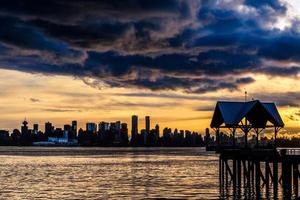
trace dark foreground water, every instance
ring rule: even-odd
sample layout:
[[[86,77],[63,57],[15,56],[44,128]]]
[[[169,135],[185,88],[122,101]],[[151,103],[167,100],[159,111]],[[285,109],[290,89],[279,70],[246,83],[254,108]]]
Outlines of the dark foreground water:
[[[202,148],[83,148],[55,148],[33,147],[20,148],[16,147],[0,147],[0,199],[118,199],[138,199],[161,198],[176,199],[180,198],[197,199],[215,199],[219,198],[218,176],[218,156],[212,153],[206,153]]]
[[[23,199],[124,199],[227,199],[256,199],[257,197],[252,186],[248,188],[243,186],[236,188],[233,193],[233,187],[219,187],[219,159],[217,154],[205,152],[204,148],[78,148],[14,147],[0,147],[0,199],[10,199],[14,200]],[[263,185],[262,184],[260,197],[274,199],[271,188],[267,195]],[[280,199],[284,198],[280,189],[277,197]]]

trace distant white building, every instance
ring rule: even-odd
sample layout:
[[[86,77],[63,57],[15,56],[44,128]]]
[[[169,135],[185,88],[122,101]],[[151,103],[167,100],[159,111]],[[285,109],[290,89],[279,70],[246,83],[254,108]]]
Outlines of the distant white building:
[[[64,136],[62,137],[48,137],[48,142],[50,143],[59,144],[74,145],[78,144],[78,140],[76,139],[69,139],[68,136],[68,134],[69,136],[68,131],[64,131]]]
[[[68,140],[68,138],[62,137],[64,138],[53,137],[49,137],[48,140],[48,142],[58,143],[62,144],[70,142]]]

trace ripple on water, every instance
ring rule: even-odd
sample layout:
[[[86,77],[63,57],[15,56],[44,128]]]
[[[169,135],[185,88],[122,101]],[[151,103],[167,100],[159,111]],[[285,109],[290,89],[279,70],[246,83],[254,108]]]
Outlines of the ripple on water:
[[[68,148],[10,147],[7,149],[0,147],[0,177],[1,181],[0,188],[0,199],[94,199],[158,199],[180,199],[184,198],[195,199],[215,199],[219,197],[218,176],[218,158],[216,154],[206,153],[203,149],[197,148],[175,148],[171,149],[161,148]]]

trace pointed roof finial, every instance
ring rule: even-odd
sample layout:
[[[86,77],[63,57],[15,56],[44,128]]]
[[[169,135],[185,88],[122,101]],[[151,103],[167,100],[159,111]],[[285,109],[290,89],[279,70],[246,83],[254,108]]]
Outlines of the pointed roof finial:
[[[245,88],[245,102],[247,102],[247,90]]]

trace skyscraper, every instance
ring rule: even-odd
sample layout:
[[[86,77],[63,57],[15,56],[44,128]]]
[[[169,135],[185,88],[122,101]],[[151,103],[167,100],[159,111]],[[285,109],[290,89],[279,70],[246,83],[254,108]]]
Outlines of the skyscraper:
[[[160,129],[158,124],[156,124],[155,129],[156,135],[156,139],[158,139],[160,134]]]
[[[72,122],[72,138],[76,138],[77,136],[77,121],[75,120],[73,121]]]
[[[38,132],[38,124],[34,124],[33,126],[33,130],[36,135]]]
[[[137,115],[133,115],[132,118],[132,126],[131,137],[133,141],[137,138],[138,130],[138,117]]]
[[[70,135],[72,128],[69,124],[65,125],[64,126],[64,138],[68,139],[69,138],[71,134]]]
[[[148,138],[148,137],[150,133],[150,116],[146,116],[145,119],[145,128],[144,141],[144,145],[147,145],[148,141],[147,142]]]
[[[86,126],[86,131],[89,133],[96,133],[97,131],[97,124],[93,123],[87,123]]]
[[[23,122],[22,121],[23,126],[21,126],[21,131],[22,135],[27,135],[28,131],[28,125],[27,127],[28,123],[26,120]]]
[[[149,134],[150,132],[150,116],[146,116],[145,119],[145,125],[146,133]]]
[[[103,134],[104,133],[109,130],[109,124],[110,123],[106,122],[103,121],[99,123],[98,128],[99,133]]]
[[[53,130],[52,123],[48,122],[46,122],[45,125],[45,132],[46,136],[51,136],[53,132]]]
[[[127,146],[128,144],[128,130],[127,125],[126,123],[122,123],[121,126],[121,143],[123,146]]]

